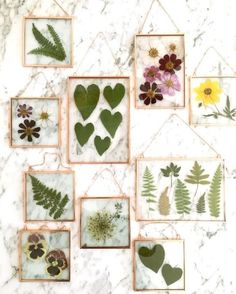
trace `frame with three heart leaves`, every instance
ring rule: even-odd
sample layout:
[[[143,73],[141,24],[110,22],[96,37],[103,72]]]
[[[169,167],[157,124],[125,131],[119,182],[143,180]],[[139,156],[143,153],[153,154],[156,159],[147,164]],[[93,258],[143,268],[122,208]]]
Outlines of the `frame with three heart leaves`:
[[[168,239],[140,238],[133,241],[133,289],[137,291],[172,290],[185,290],[185,245],[184,240],[178,239]]]
[[[96,76],[84,77],[72,76],[68,78],[68,90],[67,127],[67,158],[69,163],[89,163],[95,164],[98,163],[127,164],[130,160],[130,82],[129,77],[115,76]]]
[[[19,271],[19,278],[20,282],[70,282],[70,277],[71,241],[71,232],[67,229],[28,229],[26,228],[19,231]]]
[[[225,169],[224,161],[220,158],[191,158],[169,157],[145,157],[136,159],[136,221],[143,221],[206,221],[223,222],[226,220],[225,209]]]
[[[68,68],[73,66],[73,18],[70,16],[53,17],[51,16],[46,17],[42,16],[30,16],[24,17],[23,24],[23,50],[22,54],[23,60],[23,66],[28,67],[55,67]]]

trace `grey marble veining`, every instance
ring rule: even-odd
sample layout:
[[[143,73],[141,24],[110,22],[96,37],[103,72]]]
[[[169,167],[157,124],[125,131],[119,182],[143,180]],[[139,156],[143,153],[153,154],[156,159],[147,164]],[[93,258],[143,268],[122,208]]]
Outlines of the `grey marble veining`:
[[[163,156],[182,154],[188,156],[207,154],[211,156],[216,155],[176,118],[167,123],[157,137],[157,130],[172,112],[176,112],[183,120],[188,121],[188,108],[176,111],[166,110],[134,110],[134,34],[141,32],[176,32],[176,29],[155,0],[145,24],[143,23],[152,1],[132,0],[128,1],[100,0],[63,1],[63,7],[71,14],[76,16],[74,23],[74,69],[34,69],[22,67],[21,58],[22,37],[21,33],[22,17],[28,14],[36,4],[35,14],[63,14],[50,0],[35,1],[13,0],[1,1],[0,8],[0,142],[0,248],[1,255],[0,270],[0,294],[68,294],[95,294],[128,294],[135,293],[132,289],[132,250],[79,250],[78,214],[75,223],[66,226],[72,229],[71,283],[18,283],[18,230],[23,227],[22,171],[27,169],[29,164],[41,163],[45,149],[31,150],[10,149],[8,121],[9,98],[16,96],[19,92],[23,95],[49,96],[53,93],[62,98],[62,145],[61,150],[65,162],[66,140],[66,80],[69,75],[119,74],[131,76],[131,154],[132,160],[130,166],[107,166],[113,169],[125,193],[131,196],[131,212],[132,240],[139,235],[139,225],[134,219],[135,198],[134,175],[135,168],[134,159],[145,150],[153,137],[153,145],[144,153],[148,155]],[[214,128],[196,127],[195,131],[226,159],[226,223],[191,222],[174,224],[176,231],[185,240],[186,266],[186,294],[234,294],[236,286],[235,275],[233,269],[236,257],[235,212],[235,191],[236,187],[235,174],[236,169],[234,128]],[[235,52],[236,48],[235,17],[236,4],[234,0],[218,1],[182,0],[178,1],[166,0],[162,3],[180,30],[186,34],[186,74],[191,75],[208,46],[213,46],[219,51],[232,67],[236,68]],[[210,50],[197,70],[197,74],[232,74],[232,70],[215,53]],[[102,170],[101,166],[81,166],[75,166],[76,176],[76,194],[77,198],[86,191],[94,175]],[[88,193],[92,195],[116,195],[120,192],[112,183],[108,175],[103,175]],[[141,230],[141,235],[148,237],[175,237],[175,231],[166,224],[144,226]],[[106,39],[116,59],[115,63],[105,40]],[[92,43],[99,32],[104,32],[105,39],[100,33],[92,47]],[[47,82],[42,75],[34,77],[37,72],[44,72]],[[47,225],[60,228],[62,224]],[[186,85],[186,92],[188,100],[188,85]],[[52,165],[54,160],[50,158]]]

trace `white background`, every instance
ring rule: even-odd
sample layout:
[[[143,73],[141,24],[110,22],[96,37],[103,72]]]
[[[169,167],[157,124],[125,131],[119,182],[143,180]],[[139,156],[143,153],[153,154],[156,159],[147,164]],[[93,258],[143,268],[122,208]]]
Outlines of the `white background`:
[[[9,137],[8,120],[9,98],[21,93],[32,80],[23,96],[44,96],[51,95],[53,90],[57,96],[62,96],[62,153],[65,162],[66,134],[66,79],[70,74],[83,75],[114,74],[131,75],[131,84],[133,89],[134,57],[133,47],[134,34],[140,32],[166,33],[177,32],[156,1],[142,30],[142,25],[151,4],[150,0],[109,1],[105,0],[74,0],[62,1],[68,13],[76,16],[74,34],[75,67],[71,69],[34,69],[22,67],[21,58],[22,37],[21,32],[22,18],[38,3],[35,15],[50,13],[54,15],[59,9],[49,0],[35,1],[8,0],[1,1],[0,10],[0,161],[0,250],[1,254],[0,271],[0,294],[78,294],[127,294],[134,293],[132,289],[132,250],[79,250],[79,241],[78,210],[76,217],[76,222],[70,226],[72,230],[72,258],[71,283],[18,283],[18,230],[23,227],[22,190],[22,171],[27,169],[29,164],[39,163],[42,159],[45,149],[28,150],[9,149]],[[234,268],[236,257],[236,236],[235,232],[236,214],[235,192],[236,188],[235,128],[212,128],[198,127],[194,130],[211,144],[226,160],[226,223],[199,223],[191,222],[174,224],[177,233],[185,240],[186,262],[186,294],[235,294],[236,285]],[[236,6],[235,0],[187,0],[165,0],[165,7],[182,32],[186,33],[186,74],[191,75],[205,50],[210,46],[217,48],[234,69],[236,66],[235,52],[236,48],[235,18]],[[186,123],[188,119],[188,106],[182,110],[135,110],[132,90],[131,133],[131,166],[116,166],[112,167],[125,193],[132,197],[131,211],[132,223],[132,240],[138,236],[139,226],[134,220],[134,157],[142,153],[159,128],[172,112],[176,112]],[[182,154],[193,157],[207,155],[216,155],[206,144],[202,144],[183,122],[173,116],[165,125],[153,144],[146,152],[146,156],[165,156]],[[105,166],[76,165],[76,197],[84,194],[91,182],[93,176]],[[198,74],[232,74],[232,72],[211,49],[198,69]],[[90,195],[116,195],[120,192],[114,185],[108,173],[104,174],[89,191]],[[162,224],[144,226],[141,232],[144,237],[175,237],[176,234],[172,227]],[[55,156],[47,156],[51,169],[55,168]],[[117,60],[119,67],[115,65],[104,35]],[[35,76],[37,72],[44,73]],[[58,223],[57,227],[64,226]],[[45,75],[48,82],[43,79]]]

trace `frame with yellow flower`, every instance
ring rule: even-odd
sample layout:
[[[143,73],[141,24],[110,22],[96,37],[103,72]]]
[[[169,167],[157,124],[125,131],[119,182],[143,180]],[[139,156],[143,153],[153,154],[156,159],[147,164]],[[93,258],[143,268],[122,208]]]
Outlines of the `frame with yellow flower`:
[[[236,125],[236,104],[233,99],[236,89],[235,76],[195,76],[190,79],[190,107],[189,120],[190,124],[194,125],[217,126],[227,126]]]
[[[154,34],[138,34],[135,38],[135,104],[136,108],[154,109],[157,108],[183,108],[185,105],[185,61],[184,34],[164,34],[160,35]]]

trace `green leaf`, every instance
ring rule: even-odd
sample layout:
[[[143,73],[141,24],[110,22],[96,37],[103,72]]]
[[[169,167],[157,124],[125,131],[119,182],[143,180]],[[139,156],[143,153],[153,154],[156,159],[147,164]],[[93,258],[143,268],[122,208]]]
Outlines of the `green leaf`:
[[[196,206],[197,212],[197,213],[201,214],[206,212],[205,207],[205,193],[202,195],[201,195]]]
[[[110,147],[111,143],[111,139],[108,137],[103,138],[103,140],[100,136],[96,136],[94,139],[94,143],[97,151],[100,156],[102,156],[104,152],[106,152],[109,147]]]
[[[210,183],[210,182],[206,180],[207,178],[208,180],[209,176],[208,174],[204,174],[205,171],[197,161],[195,161],[192,169],[190,170],[191,174],[186,176],[185,182],[189,183],[190,184],[197,184],[206,185]]]
[[[220,201],[221,189],[222,175],[222,171],[220,163],[216,170],[210,185],[210,190],[208,194],[208,203],[210,211],[210,215],[215,217],[219,217],[220,213]]]
[[[32,50],[28,52],[28,54],[43,55],[60,61],[64,61],[66,57],[66,54],[64,48],[60,39],[53,26],[49,25],[47,25],[48,30],[54,42],[54,43],[47,39],[37,28],[33,22],[32,28],[32,32],[34,36],[37,41],[41,46]]]
[[[100,115],[100,118],[102,122],[102,123],[108,132],[111,136],[113,139],[115,135],[118,128],[122,121],[122,116],[120,112],[117,112],[112,115],[112,113],[108,110],[105,109],[104,111],[103,109]]]
[[[36,178],[35,176],[29,175],[31,180],[33,195],[33,200],[37,203],[35,204],[41,206],[46,210],[50,209],[49,210],[49,215],[55,219],[59,218],[64,212],[65,207],[69,201],[69,199],[67,195],[66,195],[62,198],[61,192],[59,192],[55,189],[51,188],[47,186]]]
[[[94,84],[89,85],[86,90],[83,85],[80,84],[76,86],[74,93],[74,100],[77,107],[84,120],[86,120],[92,113],[96,107],[98,103],[100,94],[100,90],[98,86]]]
[[[94,131],[94,125],[92,123],[88,123],[88,124],[84,126],[80,123],[76,123],[74,128],[75,130],[76,137],[80,145],[83,146],[86,144],[93,133]]]
[[[166,166],[166,168],[162,168],[160,169],[164,177],[168,177],[172,176],[177,177],[179,176],[179,173],[181,169],[180,165],[179,167],[172,162],[168,165],[170,166]]]
[[[175,190],[175,202],[178,214],[185,214],[183,213],[189,214],[191,210],[190,206],[191,202],[190,201],[189,192],[186,186],[181,180],[177,179],[177,182]]]
[[[106,86],[104,89],[103,93],[104,97],[109,104],[112,109],[113,109],[119,105],[125,94],[125,88],[123,84],[117,83],[114,88],[113,90],[111,87],[112,86]]]
[[[154,178],[149,168],[148,169],[147,165],[144,171],[143,178],[143,188],[141,194],[142,196],[146,198],[146,203],[150,204],[152,203],[156,203],[156,195],[152,192],[156,191],[156,187],[154,183]],[[149,211],[154,211],[153,206],[152,208],[149,204]]]

